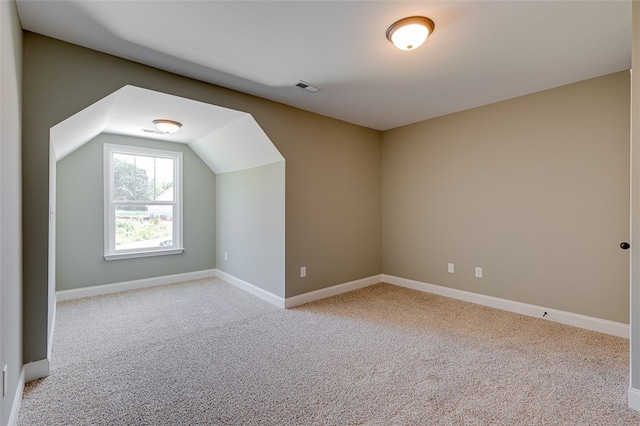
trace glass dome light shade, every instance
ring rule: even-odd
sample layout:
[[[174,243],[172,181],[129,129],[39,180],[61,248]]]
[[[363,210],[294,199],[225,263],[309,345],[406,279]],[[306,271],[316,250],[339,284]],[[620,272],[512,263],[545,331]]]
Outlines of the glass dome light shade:
[[[402,19],[391,25],[387,31],[387,39],[393,43],[398,48],[402,50],[414,50],[423,44],[429,35],[433,32],[434,24],[431,20],[425,17],[414,16]]]

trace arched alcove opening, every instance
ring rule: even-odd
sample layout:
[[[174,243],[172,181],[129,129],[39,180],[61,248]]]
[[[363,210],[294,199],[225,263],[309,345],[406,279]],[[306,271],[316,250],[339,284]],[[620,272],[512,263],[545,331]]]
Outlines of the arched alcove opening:
[[[88,285],[96,287],[125,281],[138,280],[171,274],[171,266],[180,261],[165,262],[161,269],[149,259],[131,259],[108,262],[92,248],[103,246],[101,229],[92,237],[85,233],[70,243],[88,246],[77,248],[64,267],[68,269],[76,268],[78,279],[70,279],[69,273],[62,274],[67,282],[57,282],[55,277],[61,277],[55,241],[60,239],[55,225],[59,220],[74,221],[72,217],[59,218],[57,205],[58,169],[61,162],[74,163],[75,177],[63,179],[66,185],[75,180],[84,184],[92,180],[99,183],[81,190],[73,196],[93,195],[102,201],[102,171],[87,164],[102,155],[101,145],[114,142],[137,146],[159,144],[174,145],[173,149],[191,153],[190,181],[186,182],[190,206],[202,207],[197,192],[210,190],[214,200],[206,204],[207,211],[188,216],[190,231],[185,233],[185,253],[197,251],[209,257],[208,270],[214,269],[251,285],[269,295],[285,298],[285,160],[250,114],[133,86],[126,86],[50,128],[49,229],[48,352],[47,361],[31,368],[32,376],[44,377],[49,374],[56,298],[56,290],[68,290]],[[152,120],[161,118],[175,119],[184,125],[179,132],[170,135],[154,132]],[[211,220],[213,231],[207,234],[216,241],[207,245],[190,244],[187,235],[197,235],[197,225]],[[196,272],[204,266],[203,262],[179,266],[177,273]],[[88,217],[99,215],[103,208],[86,202]],[[194,173],[196,167],[208,169],[214,177],[211,181],[202,173]],[[87,267],[93,274],[97,278],[87,279]],[[79,158],[70,160],[82,151],[86,151]],[[94,220],[92,227],[104,222]]]

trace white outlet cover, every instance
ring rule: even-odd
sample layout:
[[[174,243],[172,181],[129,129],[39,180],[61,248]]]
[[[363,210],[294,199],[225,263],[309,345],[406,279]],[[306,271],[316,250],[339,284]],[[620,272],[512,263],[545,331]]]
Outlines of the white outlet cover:
[[[476,267],[475,270],[475,277],[478,278],[482,278],[483,274],[483,269],[480,267]]]
[[[448,273],[453,273],[455,272],[455,268],[453,263],[448,263]]]

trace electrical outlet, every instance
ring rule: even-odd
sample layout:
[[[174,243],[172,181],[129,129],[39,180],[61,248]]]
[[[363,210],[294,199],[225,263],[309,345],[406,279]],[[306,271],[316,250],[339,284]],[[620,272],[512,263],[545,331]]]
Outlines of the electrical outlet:
[[[448,273],[453,273],[455,272],[454,265],[453,263],[448,263]]]
[[[228,259],[228,254],[226,251],[224,254],[224,260],[227,261]]]
[[[483,276],[483,271],[482,267],[475,267],[475,277],[478,278],[482,278]]]
[[[307,273],[306,266],[305,268],[304,266],[300,268],[300,277],[304,278],[304,276],[305,278]]]

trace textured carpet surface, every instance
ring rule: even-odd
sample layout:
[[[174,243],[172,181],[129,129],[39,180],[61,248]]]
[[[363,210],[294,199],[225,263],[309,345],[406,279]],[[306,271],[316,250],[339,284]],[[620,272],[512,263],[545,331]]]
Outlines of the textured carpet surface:
[[[278,309],[221,281],[210,279],[66,302],[58,304],[51,377],[27,385],[19,417],[19,425],[407,425],[640,425],[640,414],[627,407],[629,349],[627,340],[389,285],[381,284],[288,310]]]

